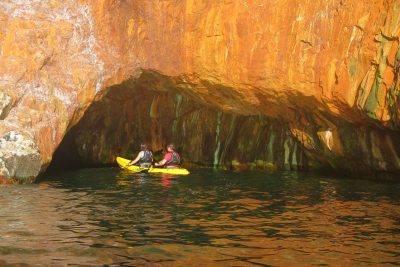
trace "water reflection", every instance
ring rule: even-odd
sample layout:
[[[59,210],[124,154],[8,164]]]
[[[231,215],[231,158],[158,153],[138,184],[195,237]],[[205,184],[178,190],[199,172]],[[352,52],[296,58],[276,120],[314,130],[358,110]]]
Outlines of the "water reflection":
[[[164,175],[134,174],[113,169],[93,169],[51,175],[48,180],[37,185],[0,187],[0,265],[21,263],[56,266],[69,264],[96,266],[107,264],[111,266],[194,266],[251,266],[318,266],[322,265],[341,266],[400,264],[400,198],[399,193],[400,185],[353,180],[340,180],[289,173],[270,174],[254,172],[237,174],[200,171],[186,177]]]

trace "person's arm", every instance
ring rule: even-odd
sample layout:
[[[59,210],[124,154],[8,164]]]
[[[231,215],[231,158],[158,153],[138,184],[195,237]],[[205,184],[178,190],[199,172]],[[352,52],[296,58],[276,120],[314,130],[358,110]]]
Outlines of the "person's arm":
[[[140,159],[141,157],[140,153],[138,153],[137,157],[132,161],[129,163],[128,162],[128,166],[136,164]]]
[[[158,166],[163,166],[166,162],[166,160],[164,159],[159,162],[157,162],[153,165]]]

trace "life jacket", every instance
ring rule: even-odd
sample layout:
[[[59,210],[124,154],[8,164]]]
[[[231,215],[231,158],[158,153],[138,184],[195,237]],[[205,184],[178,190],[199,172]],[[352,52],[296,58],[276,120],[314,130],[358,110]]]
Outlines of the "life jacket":
[[[180,165],[180,157],[178,153],[174,151],[172,152],[167,152],[171,154],[171,158],[170,160],[166,162],[164,166],[166,167],[170,166],[179,167]]]
[[[142,159],[141,157],[137,163],[138,165],[147,164],[152,164],[153,162],[153,157],[152,152],[148,150],[144,150],[143,153],[144,153]]]

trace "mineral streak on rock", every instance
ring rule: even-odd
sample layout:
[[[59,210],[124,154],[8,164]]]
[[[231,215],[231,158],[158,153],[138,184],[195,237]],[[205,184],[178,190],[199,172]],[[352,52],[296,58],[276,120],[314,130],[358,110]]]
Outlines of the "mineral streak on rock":
[[[89,106],[106,95],[108,87],[140,78],[140,70],[151,70],[162,75],[193,101],[211,106],[225,113],[275,118],[290,126],[288,132],[297,140],[299,147],[311,158],[335,168],[352,168],[344,164],[355,157],[364,157],[366,169],[381,170],[400,170],[399,160],[400,148],[398,143],[400,123],[399,77],[400,67],[400,0],[355,1],[329,0],[299,1],[260,0],[204,1],[187,0],[177,1],[143,0],[133,1],[111,0],[3,0],[0,7],[0,93],[7,98],[0,97],[0,138],[4,138],[13,131],[35,146],[40,156],[41,172],[50,162],[54,152],[68,130],[79,121]],[[159,83],[155,89],[168,91],[171,84]],[[328,142],[326,135],[327,129],[331,129]]]
[[[12,98],[7,94],[4,92],[0,90],[0,119],[4,119],[6,115],[11,107],[12,102]]]

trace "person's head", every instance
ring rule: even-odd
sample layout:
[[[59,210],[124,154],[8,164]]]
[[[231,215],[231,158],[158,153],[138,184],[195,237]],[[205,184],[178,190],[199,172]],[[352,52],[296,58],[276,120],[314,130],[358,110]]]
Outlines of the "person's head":
[[[175,149],[174,143],[173,145],[172,143],[167,146],[167,151],[169,152],[173,152]]]
[[[143,152],[143,150],[148,150],[148,148],[147,144],[143,143],[144,144],[141,144],[140,148]]]

